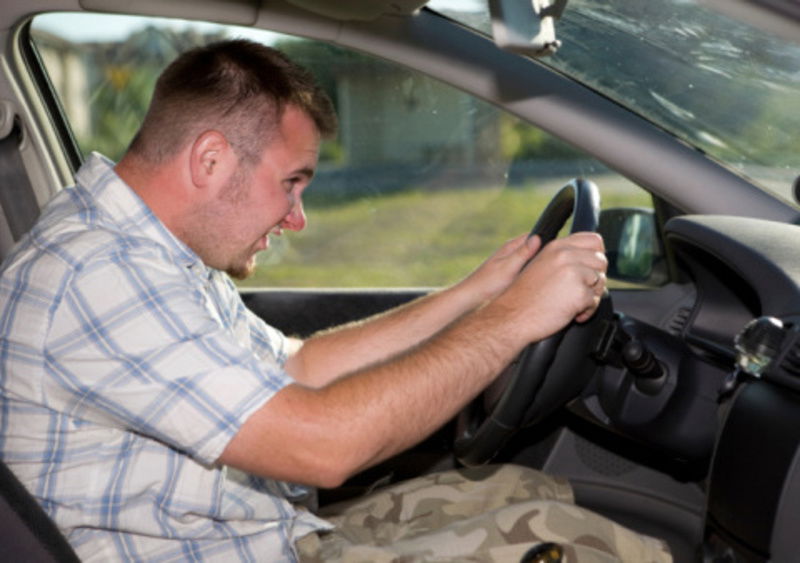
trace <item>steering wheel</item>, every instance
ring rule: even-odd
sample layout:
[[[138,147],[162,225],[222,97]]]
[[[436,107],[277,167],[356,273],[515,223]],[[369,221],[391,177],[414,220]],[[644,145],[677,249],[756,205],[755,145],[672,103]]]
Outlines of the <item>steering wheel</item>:
[[[573,322],[557,333],[541,341],[529,344],[509,366],[459,415],[454,450],[456,458],[464,465],[478,465],[489,461],[517,430],[538,422],[576,396],[583,390],[597,367],[590,354],[602,328],[602,320],[611,318],[613,312],[609,297],[605,295],[592,319],[580,324]],[[599,220],[599,193],[595,183],[582,179],[574,179],[558,191],[545,209],[533,228],[530,236],[538,234],[542,239],[543,245],[554,239],[572,215],[573,219],[570,232],[596,231]]]

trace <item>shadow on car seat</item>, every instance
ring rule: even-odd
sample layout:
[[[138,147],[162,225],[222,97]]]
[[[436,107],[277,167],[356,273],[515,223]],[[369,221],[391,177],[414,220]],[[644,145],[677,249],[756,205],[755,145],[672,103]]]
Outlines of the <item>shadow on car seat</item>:
[[[79,562],[78,558],[66,540],[35,499],[25,488],[4,463],[0,462],[0,561],[49,562]]]
[[[34,191],[22,158],[20,148],[23,138],[23,129],[6,103],[0,100],[0,206],[6,222],[14,241],[19,240],[33,225],[39,214],[39,208]]]

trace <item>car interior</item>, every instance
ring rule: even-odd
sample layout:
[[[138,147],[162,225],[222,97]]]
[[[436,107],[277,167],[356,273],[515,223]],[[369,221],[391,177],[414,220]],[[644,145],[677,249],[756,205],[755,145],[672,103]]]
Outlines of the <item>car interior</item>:
[[[34,223],[42,206],[54,193],[70,184],[87,151],[78,137],[81,109],[98,97],[82,92],[71,100],[66,50],[52,36],[64,13],[98,17],[137,16],[164,22],[205,22],[303,38],[347,52],[353,61],[363,54],[435,79],[477,102],[444,101],[441,117],[456,128],[470,116],[489,115],[483,104],[503,111],[504,117],[471,125],[484,136],[468,150],[499,156],[503,148],[487,133],[529,124],[584,155],[580,169],[549,174],[542,207],[520,205],[520,225],[552,239],[565,229],[600,231],[609,256],[609,291],[594,319],[532,345],[461,415],[416,447],[354,477],[339,489],[319,491],[321,505],[363,494],[378,486],[443,469],[486,463],[517,463],[569,478],[579,503],[641,532],[666,539],[676,561],[794,561],[800,546],[795,534],[800,521],[800,212],[793,190],[800,190],[800,150],[780,171],[778,194],[715,156],[700,141],[694,146],[669,127],[604,94],[601,83],[586,84],[547,59],[569,50],[579,20],[568,20],[571,10],[593,9],[592,0],[547,2],[538,14],[526,3],[507,0],[461,3],[485,6],[492,28],[473,26],[445,9],[456,3],[415,0],[4,0],[0,9],[0,258],[4,258]],[[402,278],[386,264],[374,263],[389,281],[301,283],[270,281],[240,286],[245,304],[273,327],[300,337],[384,311],[436,289],[436,278]],[[0,559],[76,561],[71,548],[10,468],[0,465]],[[800,93],[800,17],[794,1],[673,2],[668,5],[697,4],[709,14],[745,23],[787,45],[781,63],[794,69],[794,94]],[[445,181],[466,184],[477,175],[451,137],[447,154],[410,142],[386,151],[419,151],[419,160],[376,172],[393,197],[392,179],[407,177],[430,188],[431,198],[443,194]],[[353,97],[371,111],[369,118],[349,116],[344,94],[361,88],[377,100],[379,87],[333,63],[329,80],[336,81],[344,151],[370,150],[378,137],[405,134],[401,125],[382,128],[372,118],[394,110]],[[333,209],[357,176],[331,164],[315,180],[321,217]],[[438,87],[403,75],[395,92],[412,113],[428,107],[425,98],[444,97]],[[482,238],[479,221],[466,212],[436,232],[471,241]],[[441,260],[427,250],[436,240],[407,240],[419,269],[436,270]],[[529,18],[540,43],[513,37],[518,14]],[[524,171],[536,180],[539,168],[517,164],[492,173],[509,182]],[[616,205],[612,193],[619,182],[647,203]],[[630,52],[611,40],[601,62],[611,67]],[[389,229],[390,216],[367,210],[360,220],[370,214],[378,232]],[[391,73],[370,61],[371,74]],[[64,75],[51,63],[60,52]],[[310,255],[290,248],[301,264]],[[375,168],[366,158],[358,175]],[[426,118],[405,123],[422,129]],[[644,28],[635,37],[653,39]],[[364,201],[380,199],[370,190]],[[394,246],[395,236],[379,241]]]

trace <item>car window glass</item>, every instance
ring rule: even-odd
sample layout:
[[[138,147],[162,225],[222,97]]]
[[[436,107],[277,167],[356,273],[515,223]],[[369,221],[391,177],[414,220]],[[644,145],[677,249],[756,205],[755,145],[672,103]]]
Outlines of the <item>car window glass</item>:
[[[504,241],[529,229],[554,192],[573,177],[581,176],[594,180],[601,190],[604,207],[652,207],[649,194],[578,150],[480,100],[412,70],[330,44],[248,29],[161,19],[74,14],[36,16],[31,27],[33,40],[83,154],[96,150],[116,160],[123,154],[144,114],[156,76],[180,51],[224,37],[245,36],[276,46],[313,71],[335,103],[341,124],[338,136],[322,145],[318,174],[303,198],[309,225],[303,232],[273,237],[269,250],[260,256],[256,275],[241,285],[264,287],[438,287],[463,277]],[[102,31],[89,36],[87,29]]]
[[[708,8],[707,3],[682,0],[571,0],[556,24],[556,34],[562,45],[554,55],[539,60],[639,114],[793,206],[797,207],[793,186],[800,173],[800,116],[796,101],[800,95],[800,43],[724,15],[747,11],[733,6],[722,12]],[[492,31],[488,0],[430,0],[427,7],[489,36]]]

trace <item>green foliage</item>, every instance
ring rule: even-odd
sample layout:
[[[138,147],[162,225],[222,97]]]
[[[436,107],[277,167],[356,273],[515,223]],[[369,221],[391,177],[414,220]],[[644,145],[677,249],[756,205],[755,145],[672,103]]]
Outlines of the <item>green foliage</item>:
[[[95,149],[115,161],[120,158],[135,134],[146,112],[155,82],[159,70],[148,66],[116,65],[110,64],[104,68],[105,80],[98,84],[91,96],[90,105],[101,110],[92,112],[93,122],[89,132],[76,132],[78,142],[85,154]]]
[[[186,50],[220,39],[225,36],[221,32],[201,33],[194,30],[182,31],[152,25],[133,33],[122,43],[88,43],[81,46],[82,54],[87,62],[86,71],[89,82],[89,113],[91,119],[87,130],[74,129],[74,133],[79,146],[85,155],[92,151],[101,152],[113,160],[118,160],[123,154],[139,127],[146,113],[158,75],[174,57]],[[67,93],[59,93],[63,98]]]

